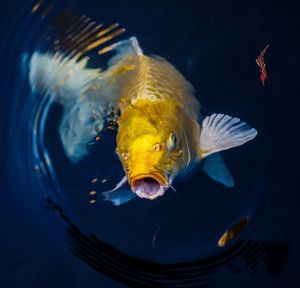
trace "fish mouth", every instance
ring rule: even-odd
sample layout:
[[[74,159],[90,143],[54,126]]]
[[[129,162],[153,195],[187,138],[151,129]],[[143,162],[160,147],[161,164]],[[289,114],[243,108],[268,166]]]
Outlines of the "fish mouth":
[[[168,184],[166,178],[159,174],[155,173],[151,174],[142,174],[134,177],[131,181],[131,188],[133,192],[137,194],[140,198],[144,198],[148,199],[153,200],[160,196],[164,195],[164,194],[168,187]]]

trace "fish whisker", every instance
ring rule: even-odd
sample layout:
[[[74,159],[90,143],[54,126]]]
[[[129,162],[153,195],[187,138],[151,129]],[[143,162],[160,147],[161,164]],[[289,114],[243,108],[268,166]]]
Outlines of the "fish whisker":
[[[175,192],[178,193],[178,191],[171,185],[168,186]]]

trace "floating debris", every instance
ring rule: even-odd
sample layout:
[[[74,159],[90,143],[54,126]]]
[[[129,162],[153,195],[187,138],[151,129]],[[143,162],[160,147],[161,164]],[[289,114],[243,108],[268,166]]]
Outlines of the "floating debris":
[[[89,195],[92,196],[96,195],[97,192],[94,190],[93,190],[89,192]]]
[[[91,204],[95,204],[96,202],[96,200],[94,199],[92,199],[88,202]]]
[[[91,181],[91,183],[95,184],[96,183],[100,180],[96,177],[97,178],[93,178]]]
[[[35,13],[40,7],[43,1],[39,1],[39,2],[35,4],[31,11],[31,13]]]
[[[40,168],[38,164],[36,164],[34,165],[34,169],[36,172],[40,172]]]
[[[96,136],[95,140],[98,141],[102,138],[100,136]]]
[[[260,79],[262,83],[263,86],[265,86],[265,83],[268,79],[268,74],[266,68],[266,64],[264,58],[265,58],[265,54],[267,50],[269,47],[269,45],[268,45],[260,52],[259,56],[254,60],[256,60],[256,64],[259,66],[260,70]]]
[[[101,183],[103,183],[107,182],[107,179],[105,178],[101,180]]]
[[[152,240],[152,244],[154,248],[156,247],[155,244],[156,237],[160,229],[160,227],[158,227],[154,235]]]
[[[106,129],[114,130],[116,125],[116,122],[115,121],[111,121],[109,122],[108,123]]]
[[[240,234],[240,233],[245,227],[248,223],[248,217],[245,217],[237,223],[235,224],[221,236],[218,242],[218,246],[220,247],[224,247],[226,245]]]

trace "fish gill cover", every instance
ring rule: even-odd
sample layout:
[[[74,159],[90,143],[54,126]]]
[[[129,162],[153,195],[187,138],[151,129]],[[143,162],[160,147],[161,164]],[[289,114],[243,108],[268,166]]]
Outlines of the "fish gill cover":
[[[278,112],[295,92],[289,82],[295,74],[290,72],[297,53],[298,40],[293,39],[293,45],[286,46],[293,34],[298,13],[297,5],[259,6],[250,5],[246,7],[217,4],[200,4],[196,2],[166,2],[112,1],[65,2],[43,1],[37,2],[5,1],[1,7],[1,104],[0,123],[2,132],[0,189],[1,193],[1,287],[227,287],[279,287],[296,279],[299,232],[297,222],[299,215],[295,196],[284,180],[286,173],[279,164],[278,155],[286,143],[277,132],[286,128],[278,119]],[[156,54],[167,59],[193,84],[205,116],[217,112],[238,116],[250,123],[260,132],[256,139],[245,146],[221,154],[235,179],[235,188],[228,188],[210,179],[199,167],[181,181],[175,182],[165,195],[154,200],[138,199],[117,207],[104,200],[101,192],[111,190],[125,174],[115,152],[117,128],[114,115],[108,113],[101,132],[97,128],[97,113],[91,110],[86,123],[93,128],[93,138],[84,148],[88,154],[78,161],[70,161],[64,146],[60,130],[65,107],[61,101],[54,102],[47,91],[33,91],[30,82],[30,62],[34,53],[54,53],[59,50],[73,57],[80,50],[83,54],[78,56],[77,63],[89,56],[88,68],[106,70],[113,53],[111,44],[132,36],[137,38],[145,54]],[[91,46],[95,38],[82,47],[77,43],[86,41],[88,29],[111,36]],[[72,41],[66,41],[73,28]]]

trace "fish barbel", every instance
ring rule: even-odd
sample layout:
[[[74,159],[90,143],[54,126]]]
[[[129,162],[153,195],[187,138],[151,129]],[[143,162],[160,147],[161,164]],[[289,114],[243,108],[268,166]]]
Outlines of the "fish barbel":
[[[62,46],[56,47],[55,52],[42,53],[37,51],[31,56],[29,77],[32,90],[44,92],[64,107],[64,114],[59,129],[61,140],[66,153],[71,161],[78,162],[88,153],[86,143],[94,139],[103,128],[108,115],[113,111],[118,125],[116,152],[122,164],[125,175],[115,188],[103,193],[105,199],[116,205],[124,204],[137,196],[152,200],[163,195],[172,184],[175,178],[185,175],[203,160],[203,169],[212,178],[228,187],[232,187],[234,181],[218,152],[244,144],[256,136],[257,131],[239,119],[222,114],[213,114],[200,121],[200,104],[194,96],[194,88],[174,66],[161,57],[145,55],[135,37],[114,43],[99,50],[100,55],[112,51],[116,54],[108,61],[108,68],[104,71],[88,68],[88,59],[86,55],[89,51],[116,37],[124,31],[117,24],[104,28],[89,28],[90,22],[86,21],[87,26],[82,28],[85,32],[72,37],[59,39]]]

